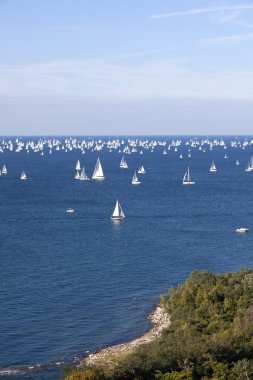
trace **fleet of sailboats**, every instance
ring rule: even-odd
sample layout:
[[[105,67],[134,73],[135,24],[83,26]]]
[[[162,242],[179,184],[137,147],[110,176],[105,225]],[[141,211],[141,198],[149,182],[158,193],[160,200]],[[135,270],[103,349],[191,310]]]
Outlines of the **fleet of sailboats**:
[[[88,139],[66,138],[64,141],[58,138],[38,139],[37,141],[33,139],[23,142],[21,138],[17,138],[15,141],[0,138],[0,155],[6,151],[18,153],[23,152],[30,153],[37,153],[43,156],[47,154],[51,155],[60,152],[66,152],[77,151],[79,155],[83,155],[88,151],[95,153],[99,152],[104,149],[121,154],[120,168],[125,169],[129,167],[126,159],[126,155],[134,155],[138,154],[143,155],[148,150],[151,154],[160,147],[160,154],[170,155],[164,159],[164,163],[174,154],[182,160],[188,156],[187,161],[198,151],[200,155],[208,150],[221,149],[228,149],[230,144],[230,149],[242,149],[244,150],[253,145],[253,141],[246,138],[242,140],[235,138],[230,141],[226,141],[221,138],[190,138],[184,142],[179,138],[169,142],[160,138],[149,139],[147,138],[121,138],[106,139],[96,138]],[[75,165],[75,170],[74,179],[82,181],[87,181],[90,179],[86,173],[85,166],[78,158]],[[101,181],[105,179],[102,164],[98,156],[92,176],[93,180]],[[131,183],[136,186],[141,183],[137,175],[141,175],[147,172],[142,164],[136,172],[135,170]],[[112,219],[123,219],[125,216],[119,203],[117,200]],[[183,185],[194,185],[195,183],[191,178],[189,165],[183,177]],[[253,172],[253,156],[251,156],[244,171]],[[0,170],[0,175],[8,175],[7,167],[5,163]],[[209,169],[212,172],[217,172],[216,164],[213,160]],[[20,177],[21,180],[27,180],[27,176],[25,170],[23,170]],[[241,165],[238,159],[234,162],[237,166]],[[224,154],[223,158],[228,159],[228,154]],[[180,149],[185,144],[186,151]],[[67,213],[72,211],[67,209]]]

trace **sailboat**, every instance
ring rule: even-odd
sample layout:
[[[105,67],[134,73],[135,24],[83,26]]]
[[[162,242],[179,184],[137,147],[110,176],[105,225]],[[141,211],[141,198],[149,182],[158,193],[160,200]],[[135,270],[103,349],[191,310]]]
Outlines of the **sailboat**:
[[[196,183],[194,182],[193,182],[190,176],[190,175],[189,166],[183,178],[183,185],[192,185]]]
[[[80,175],[79,171],[76,171],[75,178],[75,179],[79,180],[80,179]]]
[[[92,179],[97,180],[104,180],[105,178],[103,172],[102,166],[100,162],[99,158],[98,158],[96,163],[94,171],[92,177]]]
[[[80,171],[81,169],[81,167],[79,159],[78,160],[76,164],[76,167],[75,167],[77,171]]]
[[[239,160],[236,160],[236,165],[240,165],[240,164]]]
[[[6,165],[3,165],[2,172],[2,174],[7,174],[7,170]]]
[[[117,199],[114,211],[111,217],[111,219],[116,220],[121,220],[125,218],[125,216],[120,204],[118,200]]]
[[[128,165],[126,161],[124,156],[123,156],[120,163],[120,168],[122,168],[127,169],[128,167]]]
[[[247,167],[246,165],[245,171],[248,172],[253,171],[253,167],[251,166],[251,162],[248,162]]]
[[[138,173],[141,174],[145,174],[146,172],[143,165],[139,168]]]
[[[23,170],[21,174],[21,175],[20,179],[23,180],[27,180],[27,177],[25,171]]]
[[[138,178],[136,172],[135,170],[135,172],[132,179],[132,184],[135,185],[141,184],[141,183]]]
[[[79,177],[79,180],[84,181],[85,180],[89,180],[88,176],[86,174],[84,166],[83,167],[81,173]]]
[[[210,168],[210,172],[217,172],[217,169],[213,160]]]

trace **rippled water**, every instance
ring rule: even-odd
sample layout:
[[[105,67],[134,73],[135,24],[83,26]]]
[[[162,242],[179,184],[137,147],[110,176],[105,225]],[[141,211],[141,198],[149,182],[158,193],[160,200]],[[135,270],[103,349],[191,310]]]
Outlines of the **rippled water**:
[[[73,151],[68,153],[60,152],[43,156],[31,153],[6,153],[0,156],[0,165],[6,163],[9,175],[0,177],[0,258],[1,262],[0,283],[0,300],[1,304],[0,323],[0,375],[9,379],[22,377],[50,379],[58,378],[59,371],[55,362],[72,362],[76,356],[84,356],[86,352],[131,339],[145,331],[149,326],[145,316],[159,301],[159,294],[184,280],[193,269],[207,269],[217,272],[236,270],[243,266],[253,267],[253,174],[243,171],[253,151],[253,146],[244,150],[228,148],[225,152],[221,147],[205,153],[197,150],[192,150],[192,158],[178,159],[181,152],[186,156],[188,146],[183,146],[177,153],[170,151],[167,156],[162,155],[163,148],[159,147],[154,152],[144,151],[144,155],[134,154],[126,156],[129,170],[119,170],[120,154],[103,150],[99,154],[107,179],[101,183],[93,181],[74,181],[75,165],[78,158],[85,162],[87,174],[91,176],[98,154],[91,151],[82,156]],[[117,226],[109,219],[118,197],[127,218]],[[139,177],[142,181],[141,186],[131,186],[133,171],[143,164],[148,174]],[[182,177],[189,163],[196,185],[187,187],[182,186]],[[248,234],[239,235],[234,232],[238,226],[247,226],[250,230]],[[213,158],[218,168],[218,173],[210,173],[209,168]],[[22,182],[18,179],[23,168],[30,179]],[[72,215],[65,212],[68,206],[76,209]],[[6,371],[10,367],[17,372],[7,376]],[[236,158],[240,160],[241,166],[235,166]],[[224,152],[229,156],[224,160]]]

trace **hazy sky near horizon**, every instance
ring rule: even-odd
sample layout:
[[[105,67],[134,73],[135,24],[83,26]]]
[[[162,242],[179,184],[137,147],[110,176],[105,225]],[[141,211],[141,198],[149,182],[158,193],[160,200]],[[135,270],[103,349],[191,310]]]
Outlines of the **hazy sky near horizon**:
[[[41,1],[27,0],[0,0],[0,95],[1,135],[32,134],[205,134],[252,134],[253,116],[253,1],[219,0],[182,0],[178,1],[166,0],[45,0]]]

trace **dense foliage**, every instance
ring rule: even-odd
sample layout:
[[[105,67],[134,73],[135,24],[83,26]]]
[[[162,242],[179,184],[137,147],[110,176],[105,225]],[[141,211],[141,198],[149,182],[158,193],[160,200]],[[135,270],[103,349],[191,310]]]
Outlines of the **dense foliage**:
[[[181,380],[200,379],[205,380],[209,379],[218,380],[253,380],[253,270],[243,269],[238,272],[215,275],[207,271],[194,271],[186,282],[175,289],[169,289],[169,296],[161,295],[161,301],[171,316],[171,327],[152,343],[143,345],[131,354],[120,359],[115,365],[113,370],[106,368],[87,367],[81,370],[72,370],[67,376],[68,380],[95,380],[99,379],[128,380],[154,379],[159,380]]]

